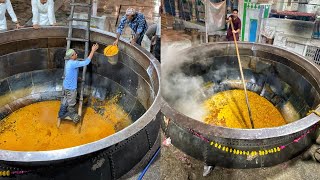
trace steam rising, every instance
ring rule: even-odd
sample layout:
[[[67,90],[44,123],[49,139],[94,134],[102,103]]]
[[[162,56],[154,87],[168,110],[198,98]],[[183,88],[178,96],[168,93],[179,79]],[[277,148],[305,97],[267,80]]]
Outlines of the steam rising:
[[[161,52],[164,52],[162,57],[163,60],[161,66],[162,77],[161,86],[162,95],[167,102],[178,111],[194,119],[201,121],[206,112],[203,106],[201,101],[194,96],[199,93],[203,87],[204,81],[201,76],[187,76],[182,70],[181,64],[187,62],[193,61],[193,58],[184,56],[176,53],[179,49],[174,44],[170,46],[163,46],[164,50]]]

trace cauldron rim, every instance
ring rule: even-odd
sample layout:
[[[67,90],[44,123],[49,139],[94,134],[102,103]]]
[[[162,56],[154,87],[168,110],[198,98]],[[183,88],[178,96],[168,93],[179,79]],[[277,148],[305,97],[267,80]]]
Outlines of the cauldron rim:
[[[220,126],[208,125],[203,122],[194,119],[183,114],[171,107],[163,96],[163,102],[161,110],[164,115],[176,124],[186,130],[190,129],[203,134],[208,137],[211,136],[229,139],[250,140],[259,140],[280,137],[292,134],[297,133],[308,128],[312,126],[320,121],[320,117],[313,113],[303,118],[291,123],[282,126],[270,128],[250,129],[239,129],[224,127]],[[304,57],[296,53],[290,52],[281,47],[277,47],[265,44],[254,43],[246,42],[241,42],[237,43],[242,47],[249,48],[263,48],[261,49],[271,48],[284,53],[289,54],[296,59],[305,59]],[[195,52],[195,48],[202,48],[209,47],[213,49],[217,48],[221,49],[229,47],[234,48],[233,42],[214,42],[186,48],[177,53],[186,54]],[[303,67],[308,66],[315,69],[312,70],[320,76],[320,68],[313,64],[307,60],[306,60],[301,63]],[[318,85],[320,86],[320,79],[318,80],[316,79]],[[320,112],[320,106],[315,110]],[[297,60],[296,63],[300,63]]]
[[[151,105],[144,114],[131,125],[118,132],[114,134],[99,140],[89,143],[78,146],[67,148],[55,150],[43,151],[22,151],[0,150],[0,160],[4,161],[26,163],[39,162],[56,161],[75,158],[81,156],[89,154],[100,150],[105,149],[122,141],[137,133],[153,120],[159,112],[162,104],[160,82],[161,75],[160,74],[160,64],[156,58],[149,52],[140,46],[135,45],[131,45],[130,42],[122,38],[120,38],[119,44],[122,43],[135,49],[135,52],[138,52],[149,59],[151,63],[157,74],[159,87],[155,96],[154,100]],[[7,43],[16,40],[32,39],[34,37],[40,38],[61,37],[61,36],[66,37],[68,27],[60,26],[54,26],[52,27],[43,27],[37,30],[30,27],[17,30],[11,30],[0,33],[0,37],[5,37],[0,40],[0,43]],[[91,33],[97,33],[115,39],[116,35],[113,33],[93,28],[90,28]],[[31,35],[30,37],[20,36],[13,36],[17,31],[21,35],[26,34]],[[76,27],[76,29],[84,30],[84,27],[79,27]]]

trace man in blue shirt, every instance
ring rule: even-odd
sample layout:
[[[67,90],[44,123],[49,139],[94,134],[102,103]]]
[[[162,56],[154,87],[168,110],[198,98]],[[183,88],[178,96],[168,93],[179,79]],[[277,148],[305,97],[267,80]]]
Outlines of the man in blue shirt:
[[[113,45],[117,45],[118,43],[119,38],[122,33],[124,28],[127,23],[131,29],[132,29],[134,33],[134,37],[133,38],[130,42],[132,44],[136,43],[140,46],[144,35],[148,28],[144,15],[141,13],[137,12],[132,8],[128,8],[126,11],[126,15],[121,18],[120,23],[118,27],[116,32],[117,34],[117,38]]]
[[[77,93],[78,68],[81,67],[85,66],[89,64],[94,54],[94,52],[99,48],[98,44],[94,44],[90,53],[88,57],[83,61],[78,61],[77,58],[77,53],[72,49],[67,50],[64,58],[67,61],[65,65],[65,77],[63,83],[63,98],[62,98],[59,112],[58,116],[58,124],[60,121],[60,119],[69,119],[73,121],[74,123],[78,123],[81,117],[77,114],[75,109]]]

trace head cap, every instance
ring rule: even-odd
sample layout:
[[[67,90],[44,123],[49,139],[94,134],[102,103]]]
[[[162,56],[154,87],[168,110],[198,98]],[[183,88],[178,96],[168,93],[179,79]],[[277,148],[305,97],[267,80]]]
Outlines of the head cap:
[[[134,9],[130,7],[126,10],[126,15],[132,15],[136,14],[136,13],[135,9]]]
[[[65,54],[65,55],[64,59],[67,60],[71,58],[71,56],[76,52],[72,49],[68,49]]]

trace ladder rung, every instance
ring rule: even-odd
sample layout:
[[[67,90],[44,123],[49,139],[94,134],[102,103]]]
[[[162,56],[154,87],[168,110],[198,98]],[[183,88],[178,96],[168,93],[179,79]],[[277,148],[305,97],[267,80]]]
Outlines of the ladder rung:
[[[89,41],[88,39],[76,38],[66,38],[67,40],[74,41],[86,42],[90,42]]]
[[[88,19],[74,18],[68,18],[69,21],[77,21],[90,22],[90,20]]]
[[[70,3],[71,6],[76,6],[87,7],[91,7],[91,4],[81,3]]]

